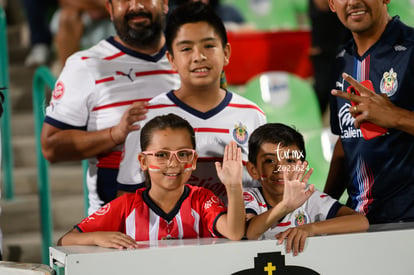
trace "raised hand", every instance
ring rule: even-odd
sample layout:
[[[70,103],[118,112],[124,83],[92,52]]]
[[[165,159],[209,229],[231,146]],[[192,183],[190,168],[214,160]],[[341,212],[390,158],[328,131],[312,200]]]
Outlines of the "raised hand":
[[[239,186],[242,184],[242,171],[243,167],[242,162],[241,149],[237,147],[236,141],[231,141],[225,148],[223,159],[223,163],[221,164],[218,162],[215,163],[217,173],[220,180],[224,185],[228,186],[232,185]]]
[[[309,163],[305,161],[303,164],[299,161],[290,172],[283,170],[284,184],[284,188],[283,199],[281,203],[286,209],[290,212],[296,209],[304,203],[313,193],[315,189],[313,184],[307,187],[307,183],[313,171],[313,167],[306,172],[306,169]]]
[[[366,122],[370,122],[385,128],[395,128],[397,124],[397,119],[400,117],[396,115],[401,109],[393,104],[385,94],[377,94],[367,88],[348,74],[344,73],[342,75],[344,79],[358,91],[360,95],[351,94],[337,90],[332,90],[332,95],[340,97],[354,102],[358,104],[356,108],[353,106],[349,108],[350,113],[355,119],[354,123],[356,128],[360,127],[361,123]]]
[[[227,204],[227,213],[219,217],[216,224],[217,231],[224,236],[232,240],[240,240],[243,236],[245,232],[245,211],[243,199],[242,174],[243,169],[242,160],[241,149],[237,147],[236,142],[232,141],[225,147],[223,158],[223,163],[217,162],[215,164],[218,176],[220,180],[225,186],[227,194],[228,203]]]

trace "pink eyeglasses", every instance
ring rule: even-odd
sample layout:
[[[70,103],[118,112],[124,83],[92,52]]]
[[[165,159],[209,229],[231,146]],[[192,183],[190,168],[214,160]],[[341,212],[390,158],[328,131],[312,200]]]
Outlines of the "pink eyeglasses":
[[[154,156],[156,161],[161,164],[164,164],[170,161],[171,161],[172,156],[175,156],[179,163],[188,163],[192,161],[193,161],[194,157],[196,151],[193,149],[181,149],[179,150],[172,151],[170,150],[146,151],[143,151],[142,154],[146,155],[150,155]]]

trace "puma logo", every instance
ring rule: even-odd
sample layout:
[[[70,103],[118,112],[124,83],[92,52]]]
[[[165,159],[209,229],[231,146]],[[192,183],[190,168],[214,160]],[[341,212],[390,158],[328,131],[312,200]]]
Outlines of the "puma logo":
[[[133,81],[131,74],[133,69],[134,68],[130,68],[129,72],[127,73],[125,73],[121,71],[116,71],[116,75],[120,75],[123,76],[128,77],[128,78],[132,83]]]

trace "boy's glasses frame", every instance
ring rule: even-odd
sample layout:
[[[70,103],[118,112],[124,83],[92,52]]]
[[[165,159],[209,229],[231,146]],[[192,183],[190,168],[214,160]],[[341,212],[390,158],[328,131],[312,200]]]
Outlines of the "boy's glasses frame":
[[[153,156],[158,163],[161,164],[169,163],[174,155],[176,159],[179,163],[189,163],[193,161],[195,156],[196,150],[192,149],[181,149],[179,150],[164,150],[148,151],[144,151],[141,153],[145,155],[149,155]]]

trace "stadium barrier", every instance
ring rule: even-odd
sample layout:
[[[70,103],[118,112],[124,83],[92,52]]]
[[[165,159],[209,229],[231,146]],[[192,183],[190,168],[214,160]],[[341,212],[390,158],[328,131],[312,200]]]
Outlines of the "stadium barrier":
[[[7,41],[6,15],[2,7],[0,5],[0,88],[4,96],[3,111],[1,118],[1,126],[0,130],[1,134],[1,164],[3,172],[3,190],[4,192],[3,197],[10,200],[14,198],[13,173],[13,153],[11,141],[11,131],[10,122],[11,118],[10,99],[8,88],[9,88],[8,54]]]
[[[42,244],[42,257],[43,263],[48,263],[49,253],[48,249],[52,244],[53,223],[51,205],[50,183],[49,174],[49,164],[42,154],[40,136],[43,123],[45,116],[46,100],[45,91],[48,90],[53,90],[56,80],[47,66],[41,66],[35,70],[33,81],[33,106],[35,130],[36,144],[37,167],[38,171],[38,185],[40,209]],[[82,160],[83,177],[84,199],[85,210],[84,215],[87,216],[88,202],[88,195],[86,183],[86,174],[88,165],[87,160]]]
[[[51,209],[50,187],[49,176],[49,165],[42,154],[41,148],[40,135],[44,118],[45,98],[45,89],[47,86],[50,90],[54,87],[55,79],[47,67],[42,66],[35,70],[33,81],[33,107],[36,142],[36,150],[38,174],[38,186],[40,210],[42,244],[42,259],[44,264],[48,256],[48,252],[47,247],[51,245],[53,241],[52,239],[53,225]]]
[[[372,225],[368,232],[308,237],[306,241],[304,251],[297,256],[285,252],[285,244],[278,245],[276,240],[242,241],[232,241],[225,239],[204,239],[166,240],[150,242],[138,242],[140,248],[124,250],[104,248],[93,246],[74,246],[50,247],[50,261],[49,265],[55,269],[57,275],[79,275],[98,274],[102,275],[125,274],[176,274],[185,275],[189,274],[206,275],[218,274],[235,275],[261,274],[266,275],[291,274],[303,274],[344,275],[353,274],[358,275],[373,274],[377,275],[400,274],[413,274],[414,264],[412,257],[412,248],[414,244],[414,223],[400,223],[402,224]]]

